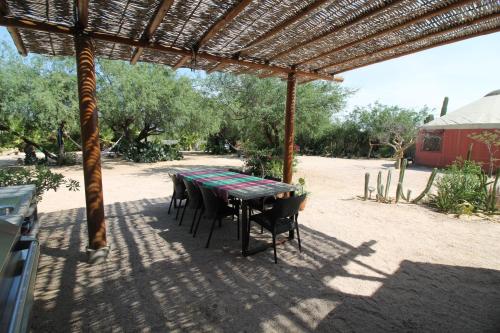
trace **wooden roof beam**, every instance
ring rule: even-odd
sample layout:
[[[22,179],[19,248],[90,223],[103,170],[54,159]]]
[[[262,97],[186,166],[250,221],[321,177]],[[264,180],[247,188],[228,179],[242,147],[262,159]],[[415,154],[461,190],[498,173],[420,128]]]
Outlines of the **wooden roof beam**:
[[[303,61],[297,64],[298,66],[303,65],[344,50],[351,47],[361,44],[373,39],[386,35],[395,31],[401,30],[410,26],[416,24],[443,14],[448,12],[452,10],[472,3],[477,0],[460,0],[455,3],[441,8],[435,9],[423,15],[412,19],[392,27],[383,30],[369,35],[361,39],[357,40],[351,42],[338,47]]]
[[[282,67],[241,59],[231,58],[227,58],[202,52],[198,52],[197,57],[203,59],[213,62],[223,63],[227,65],[234,65],[245,66],[255,70],[268,70],[280,73],[290,73],[294,72],[299,76],[309,77],[317,79],[342,82],[343,78],[335,77],[326,73],[319,73],[300,70],[295,70],[289,67]],[[106,33],[87,31],[87,35],[97,40],[106,41],[130,46],[150,49],[183,56],[192,56],[192,50],[182,49],[176,47],[166,46],[159,43],[154,43],[142,40],[136,40]],[[74,27],[24,19],[0,17],[0,26],[7,26],[19,28],[36,30],[40,31],[70,35],[74,35],[76,30]]]
[[[299,11],[297,14],[291,17],[280,24],[276,26],[259,37],[250,43],[246,45],[245,49],[248,49],[264,42],[281,32],[293,24],[299,21],[308,15],[312,13],[320,8],[332,0],[317,0],[312,3]]]
[[[224,28],[236,17],[254,0],[242,0],[232,8],[226,13],[213,25],[207,30],[197,43],[195,49],[198,50],[210,40],[214,36]]]
[[[269,71],[269,72],[261,74],[257,77],[262,78],[266,78],[275,77],[277,76],[275,72],[271,71]]]
[[[461,41],[468,39],[486,35],[494,33],[500,32],[500,27],[496,27],[486,30],[482,31],[472,34],[464,36],[450,40],[446,40],[438,43],[425,46],[391,56],[386,58],[380,59],[375,60],[370,62],[359,65],[346,68],[335,73],[342,73],[363,67],[374,64],[389,60],[394,59],[419,52],[433,48]]]
[[[84,29],[87,27],[88,23],[88,6],[89,0],[77,0],[77,10],[78,16],[77,21],[77,25],[80,29]]]
[[[22,37],[17,28],[13,27],[7,27],[7,29],[10,35],[19,54],[23,56],[27,56],[28,53],[26,48],[22,39]],[[0,18],[9,14],[9,9],[7,4],[4,0],[0,0]]]
[[[224,68],[228,66],[227,64],[223,63],[217,63],[215,66],[206,71],[208,75],[209,74],[212,73],[216,71],[220,71]]]
[[[155,13],[150,21],[147,26],[141,38],[141,39],[149,42],[152,37],[159,26],[175,0],[163,0],[158,7]],[[133,51],[130,63],[135,65],[141,56],[143,51],[143,47],[138,47]]]
[[[303,80],[297,83],[300,85],[305,84],[316,80],[312,79],[308,78],[308,79]]]
[[[180,60],[173,66],[173,70],[176,70],[182,67],[185,63],[191,59],[191,56],[185,55],[186,56],[182,56]]]
[[[330,68],[344,65],[357,60],[369,57],[375,55],[396,50],[414,43],[417,43],[424,40],[435,37],[439,37],[447,34],[456,30],[460,30],[468,27],[486,22],[495,19],[500,18],[500,13],[489,14],[489,15],[466,22],[459,25],[452,26],[446,29],[432,33],[409,40],[403,43],[384,48],[377,51],[373,53],[363,55],[350,59],[337,63],[333,63],[322,67],[317,69],[318,70],[328,71]]]
[[[270,60],[273,60],[281,58],[297,50],[302,48],[307,47],[321,40],[326,38],[333,37],[337,34],[343,31],[364,20],[370,19],[378,15],[382,12],[389,9],[395,7],[405,0],[396,0],[391,3],[382,7],[375,8],[353,19],[342,26],[336,27],[329,31],[325,33],[307,40],[291,47],[282,51],[270,58]]]

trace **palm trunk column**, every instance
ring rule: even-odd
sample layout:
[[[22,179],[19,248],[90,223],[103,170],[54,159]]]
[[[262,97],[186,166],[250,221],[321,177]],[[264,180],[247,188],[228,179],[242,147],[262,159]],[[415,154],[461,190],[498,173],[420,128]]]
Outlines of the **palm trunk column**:
[[[286,183],[292,183],[293,169],[294,138],[294,121],[296,105],[296,74],[293,72],[288,74],[287,87],[286,111],[285,120],[285,130],[284,153],[284,157],[283,180]]]
[[[89,242],[87,250],[89,262],[93,263],[99,261],[107,256],[108,250],[106,239],[106,229],[104,213],[103,195],[101,165],[101,155],[99,138],[98,115],[96,96],[96,80],[94,58],[94,49],[95,47],[93,39],[87,36],[82,33],[78,33],[75,37],[76,63],[77,67],[78,87],[83,160],[83,164],[86,204],[87,221]]]

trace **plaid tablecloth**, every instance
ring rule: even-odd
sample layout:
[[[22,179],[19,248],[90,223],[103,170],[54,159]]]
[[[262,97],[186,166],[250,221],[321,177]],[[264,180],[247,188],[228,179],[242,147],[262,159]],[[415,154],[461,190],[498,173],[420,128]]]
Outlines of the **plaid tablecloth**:
[[[233,172],[222,169],[197,169],[199,170],[183,171],[177,173],[177,177],[191,181],[198,185],[213,188],[216,193],[225,200],[228,200],[229,195],[234,195],[246,200],[245,194],[251,193],[251,196],[256,197],[269,195],[270,192],[278,193],[288,191],[294,190],[293,186],[275,181]]]

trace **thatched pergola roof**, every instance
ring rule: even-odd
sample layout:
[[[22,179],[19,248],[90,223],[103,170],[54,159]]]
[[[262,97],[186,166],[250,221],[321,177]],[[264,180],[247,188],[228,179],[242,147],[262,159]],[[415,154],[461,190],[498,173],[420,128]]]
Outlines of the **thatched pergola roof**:
[[[73,34],[78,25],[97,39],[97,55],[106,58],[159,63],[177,67],[190,67],[196,69],[251,73],[264,76],[284,76],[294,68],[302,79],[331,79],[332,75],[436,46],[500,30],[500,2],[496,0],[453,1],[423,0],[250,0],[96,0],[92,1],[54,0],[29,0],[24,1],[0,0],[0,24],[9,26],[17,36],[13,36],[20,51],[59,56],[74,55]]]

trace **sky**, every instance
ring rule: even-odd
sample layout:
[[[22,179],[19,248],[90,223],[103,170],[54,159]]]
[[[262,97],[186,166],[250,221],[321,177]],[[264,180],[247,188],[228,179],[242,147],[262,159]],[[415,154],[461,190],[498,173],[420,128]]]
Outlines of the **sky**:
[[[444,96],[449,96],[448,112],[450,112],[482,97],[491,91],[500,89],[500,32],[488,35],[474,38],[387,61],[340,74],[344,79],[343,86],[357,90],[356,94],[349,99],[347,110],[351,110],[356,106],[364,106],[378,101],[384,104],[413,108],[422,108],[425,104],[439,113]],[[5,28],[0,28],[0,41],[6,41],[14,48],[11,38]],[[189,70],[178,70],[182,73],[192,75]]]

